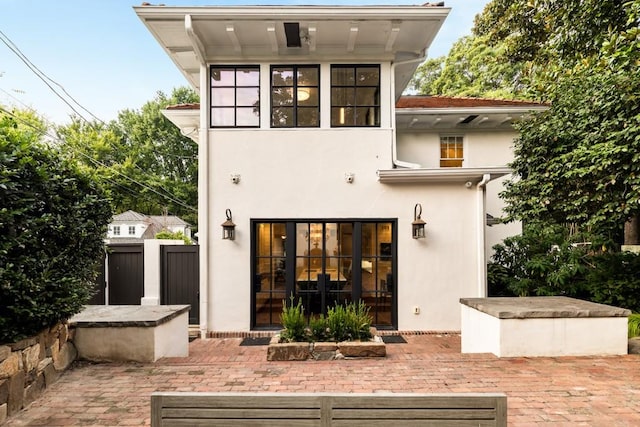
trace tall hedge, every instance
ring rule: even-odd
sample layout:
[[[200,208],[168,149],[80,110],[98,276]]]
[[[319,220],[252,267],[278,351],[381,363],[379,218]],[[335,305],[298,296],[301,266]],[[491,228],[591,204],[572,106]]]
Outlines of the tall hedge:
[[[110,204],[98,183],[55,150],[38,142],[36,136],[29,130],[20,131],[20,127],[10,118],[0,116],[0,343],[15,341],[34,334],[79,312],[92,294],[96,272],[96,264],[104,254],[103,237],[112,214]]]

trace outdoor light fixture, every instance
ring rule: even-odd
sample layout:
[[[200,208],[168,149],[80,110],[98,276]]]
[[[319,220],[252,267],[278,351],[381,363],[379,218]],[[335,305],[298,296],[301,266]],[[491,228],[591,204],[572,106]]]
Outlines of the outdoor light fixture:
[[[415,239],[425,238],[425,228],[426,222],[421,219],[422,207],[419,203],[414,206],[414,220],[412,223],[412,237]]]
[[[226,240],[234,240],[235,238],[235,225],[232,220],[232,214],[230,209],[226,209],[226,221],[222,224],[223,234],[223,239]]]

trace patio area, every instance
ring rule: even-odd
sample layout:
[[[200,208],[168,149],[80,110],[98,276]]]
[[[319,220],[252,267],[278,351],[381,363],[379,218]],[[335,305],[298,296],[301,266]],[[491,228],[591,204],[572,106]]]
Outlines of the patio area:
[[[8,420],[6,426],[101,426],[150,425],[149,396],[154,391],[362,392],[505,392],[508,397],[508,418],[510,426],[640,426],[640,355],[593,357],[498,358],[491,354],[460,354],[460,335],[448,335],[403,335],[407,343],[388,344],[386,358],[341,360],[337,361],[266,362],[266,346],[240,346],[241,338],[198,339],[190,343],[189,358],[163,358],[155,363],[129,363],[93,364],[78,362],[74,368],[67,372],[34,403]]]

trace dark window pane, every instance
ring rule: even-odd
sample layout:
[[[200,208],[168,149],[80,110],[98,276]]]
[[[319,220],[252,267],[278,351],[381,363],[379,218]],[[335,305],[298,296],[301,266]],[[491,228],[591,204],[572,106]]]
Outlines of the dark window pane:
[[[319,122],[319,118],[318,109],[314,107],[310,108],[304,108],[300,107],[298,110],[298,126],[303,127],[311,127],[318,126]]]
[[[358,126],[374,126],[379,124],[378,109],[374,107],[356,107],[356,113],[355,124]]]
[[[298,68],[297,79],[298,77],[297,84],[300,86],[319,86],[318,71],[318,67],[310,67],[306,68],[300,67]]]
[[[333,67],[332,72],[331,81],[333,86],[353,86],[355,83],[355,71],[353,67]]]
[[[318,88],[302,88],[298,87],[297,92],[298,106],[319,106]]]
[[[294,82],[293,81],[293,68],[283,68],[275,67],[272,71],[272,86],[293,86]]]
[[[356,89],[356,105],[361,106],[375,106],[379,105],[378,94],[378,88],[360,88],[360,87]]]
[[[280,107],[276,108],[273,108],[272,117],[272,127],[294,127],[293,117],[294,119],[294,109],[291,107]]]
[[[379,86],[379,69],[376,67],[359,67],[356,71],[356,86]]]
[[[355,88],[333,88],[331,93],[332,97],[331,101],[332,105],[337,106],[350,106],[354,105],[355,95]]]
[[[332,126],[353,126],[355,123],[355,112],[354,108],[350,107],[333,107],[332,110],[332,115],[331,119],[332,123]]]
[[[272,91],[272,102],[274,106],[288,106],[293,105],[293,88],[284,88],[274,88]]]

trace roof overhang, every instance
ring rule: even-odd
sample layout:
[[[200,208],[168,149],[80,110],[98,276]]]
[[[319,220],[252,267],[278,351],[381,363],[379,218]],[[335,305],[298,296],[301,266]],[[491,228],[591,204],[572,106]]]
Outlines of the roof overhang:
[[[170,108],[161,111],[163,115],[177,127],[178,127],[183,135],[190,138],[196,142],[199,140],[200,116],[200,112],[199,107],[193,107],[191,108]]]
[[[461,130],[499,128],[511,129],[512,124],[528,117],[535,112],[540,112],[548,110],[549,106],[541,105],[537,106],[529,105],[526,106],[467,107],[457,108],[396,108],[396,126],[398,130],[453,129]]]
[[[379,182],[386,184],[434,183],[463,183],[469,186],[474,185],[480,182],[488,176],[489,180],[493,180],[512,173],[511,168],[499,166],[500,167],[460,168],[418,168],[378,170],[378,176]]]
[[[450,8],[428,5],[420,6],[234,6],[169,7],[148,5],[133,7],[136,13],[196,91],[200,84],[200,66],[213,63],[310,62],[330,61],[339,62],[395,62],[396,93],[398,97],[419,65],[449,12]],[[296,40],[291,28],[299,28],[300,44]]]

